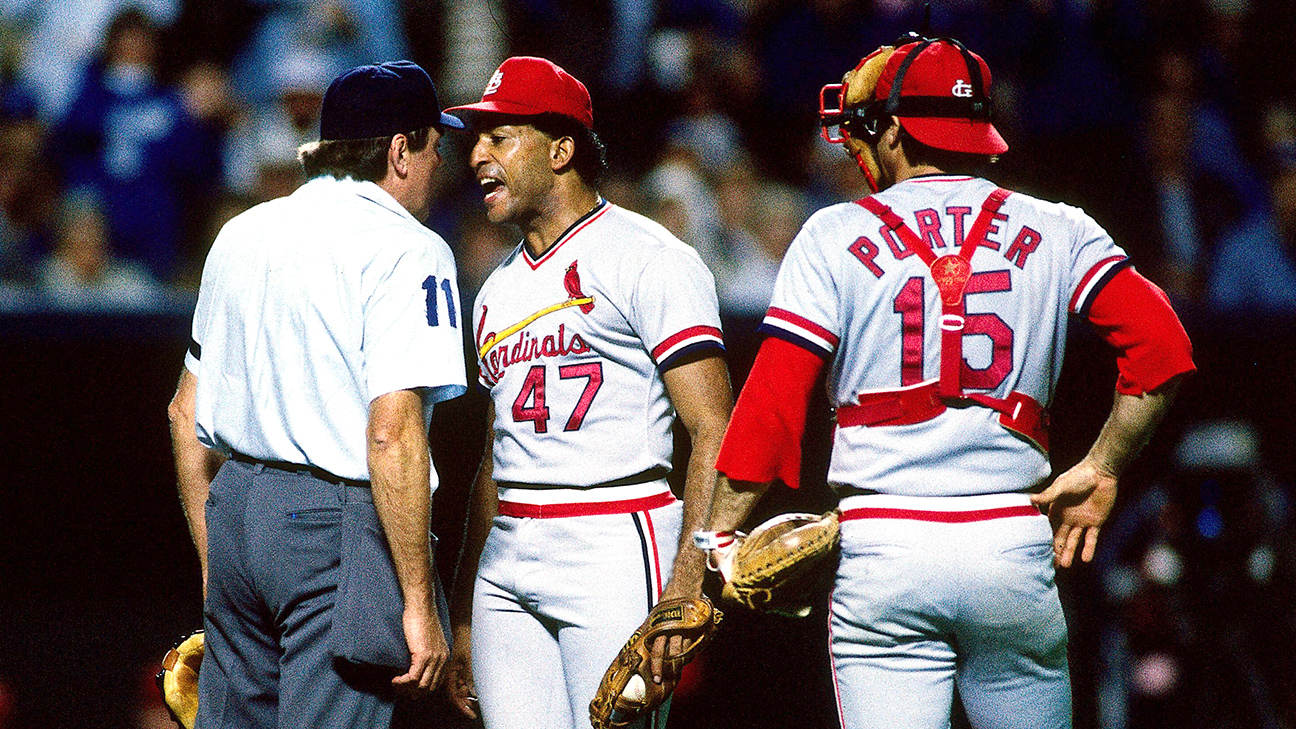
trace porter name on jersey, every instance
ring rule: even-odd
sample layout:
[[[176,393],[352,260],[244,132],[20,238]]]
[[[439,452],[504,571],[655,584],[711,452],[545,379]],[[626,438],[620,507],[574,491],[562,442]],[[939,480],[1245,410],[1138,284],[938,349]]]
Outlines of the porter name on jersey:
[[[934,208],[918,210],[913,214],[916,220],[915,233],[935,251],[956,250],[962,245],[974,211],[971,206],[949,206],[944,208],[944,215]],[[1004,231],[1013,231],[1014,226],[1008,213],[998,212],[993,214],[983,243],[979,246],[1002,252],[1003,257],[1018,268],[1024,270],[1030,256],[1044,240],[1040,232],[1026,225],[1017,226],[1011,237],[1003,235]],[[878,279],[886,272],[878,260],[882,249],[876,241],[882,241],[894,261],[914,255],[913,251],[907,249],[887,226],[881,225],[874,237],[860,236],[848,249]],[[1009,239],[1006,249],[1002,243]]]

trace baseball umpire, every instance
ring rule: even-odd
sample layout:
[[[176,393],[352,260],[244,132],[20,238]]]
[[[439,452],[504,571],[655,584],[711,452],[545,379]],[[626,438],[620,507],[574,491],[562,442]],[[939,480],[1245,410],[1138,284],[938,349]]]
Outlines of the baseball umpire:
[[[184,371],[169,410],[183,505],[204,571],[206,653],[199,677],[199,727],[377,727],[390,725],[396,687],[432,690],[439,682],[449,651],[435,584],[428,504],[437,482],[426,441],[431,406],[466,391],[454,264],[448,245],[419,222],[428,213],[442,130],[464,123],[441,112],[430,77],[416,64],[400,61],[352,68],[334,80],[323,99],[319,142],[304,146],[299,153],[309,181],[289,197],[263,203],[224,226],[206,260]],[[212,478],[213,450],[227,457]]]
[[[1080,210],[1000,188],[972,173],[1008,149],[989,117],[991,78],[986,62],[953,39],[907,39],[871,54],[821,97],[826,137],[846,144],[878,191],[866,199],[821,209],[806,222],[782,263],[758,356],[725,436],[717,468],[730,479],[718,485],[707,531],[696,535],[721,560],[734,531],[775,478],[796,487],[807,400],[821,370],[837,417],[827,481],[840,495],[841,551],[831,603],[830,638],[839,714],[843,727],[947,728],[956,685],[973,726],[1032,729],[1071,725],[1066,627],[1054,580],[1054,566],[1092,558],[1097,536],[1114,503],[1118,479],[1162,419],[1183,376],[1194,370],[1189,340],[1162,291],[1139,275],[1106,232]],[[1048,408],[1061,368],[1069,315],[1090,322],[1118,352],[1119,377],[1110,415],[1087,456],[1048,485]]]
[[[464,115],[478,137],[470,157],[490,221],[520,226],[524,239],[484,283],[472,311],[481,382],[492,394],[488,443],[470,505],[469,527],[452,600],[455,642],[448,691],[464,713],[475,714],[469,700],[474,681],[487,727],[589,727],[590,702],[614,656],[660,598],[699,597],[705,568],[702,552],[679,548],[680,540],[702,525],[716,477],[714,462],[732,404],[713,278],[696,252],[654,222],[603,200],[595,186],[604,166],[601,144],[594,134],[591,99],[584,85],[555,64],[540,58],[516,57],[505,60],[490,80],[479,103],[449,110]],[[672,424],[677,413],[693,443],[681,504],[667,483],[672,453]],[[674,678],[657,671],[653,678],[667,683]]]

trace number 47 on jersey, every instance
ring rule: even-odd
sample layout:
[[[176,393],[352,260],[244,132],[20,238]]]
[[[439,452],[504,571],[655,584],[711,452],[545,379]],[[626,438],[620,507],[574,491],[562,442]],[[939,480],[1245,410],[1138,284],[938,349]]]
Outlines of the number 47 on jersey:
[[[521,391],[512,406],[512,415],[515,422],[532,421],[536,433],[547,433],[550,409],[546,403],[547,364],[533,365],[526,375]],[[603,382],[602,362],[597,361],[558,366],[559,380],[587,379],[574,409],[568,418],[564,427],[565,432],[579,430],[588,411]]]

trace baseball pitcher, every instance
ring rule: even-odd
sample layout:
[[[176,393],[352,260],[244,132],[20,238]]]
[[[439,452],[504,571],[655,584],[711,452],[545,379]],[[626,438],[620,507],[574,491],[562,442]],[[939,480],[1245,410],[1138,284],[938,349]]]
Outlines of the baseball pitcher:
[[[594,186],[603,165],[588,92],[578,80],[544,58],[515,57],[504,62],[486,87],[480,103],[457,108],[478,136],[470,158],[490,221],[519,225],[524,239],[482,285],[471,316],[482,383],[491,393],[490,438],[471,501],[468,533],[452,605],[455,639],[449,690],[460,708],[470,715],[474,687],[486,727],[591,727],[592,702],[604,675],[658,600],[701,597],[704,555],[678,544],[702,524],[716,477],[712,464],[732,405],[713,278],[695,251],[654,222],[603,200]],[[689,649],[680,633],[656,643],[647,682],[668,688]],[[690,435],[693,448],[681,503],[666,482],[672,455],[671,426],[677,414]],[[646,712],[639,723],[657,727],[665,717]]]

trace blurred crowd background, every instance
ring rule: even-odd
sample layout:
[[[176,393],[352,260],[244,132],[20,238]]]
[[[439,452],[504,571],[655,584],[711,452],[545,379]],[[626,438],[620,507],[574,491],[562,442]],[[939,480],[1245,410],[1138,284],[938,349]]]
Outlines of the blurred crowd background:
[[[600,190],[612,201],[653,217],[699,251],[716,275],[735,383],[741,384],[782,255],[810,211],[867,193],[853,160],[817,136],[817,94],[870,51],[923,23],[921,2],[891,0],[0,0],[0,373],[0,585],[0,727],[165,725],[150,685],[153,656],[200,619],[194,561],[173,492],[163,410],[178,370],[205,252],[223,223],[254,204],[290,193],[303,181],[295,148],[316,138],[322,92],[339,70],[365,62],[409,57],[430,70],[446,105],[474,101],[503,57],[522,54],[550,57],[587,84],[612,167]],[[1072,627],[1078,727],[1296,727],[1296,556],[1293,552],[1291,381],[1296,338],[1296,5],[1288,0],[934,0],[930,31],[959,38],[986,58],[994,74],[995,122],[1012,148],[987,174],[1008,188],[1085,207],[1172,297],[1196,343],[1200,373],[1127,487],[1096,564],[1061,578]],[[738,617],[677,702],[672,726],[834,726],[821,626]],[[456,251],[465,302],[517,240],[516,232],[487,223],[465,162],[469,137],[448,136],[438,202],[428,222]],[[1054,466],[1064,468],[1081,456],[1109,407],[1113,370],[1100,344],[1079,330],[1064,374]],[[452,556],[463,493],[476,461],[474,398],[439,414],[447,475],[437,501]],[[780,650],[791,670],[764,668],[748,654],[754,645]],[[827,506],[827,493],[810,489],[768,508]],[[434,706],[409,725],[449,725],[452,719]],[[807,470],[822,468],[825,453],[811,450]]]

